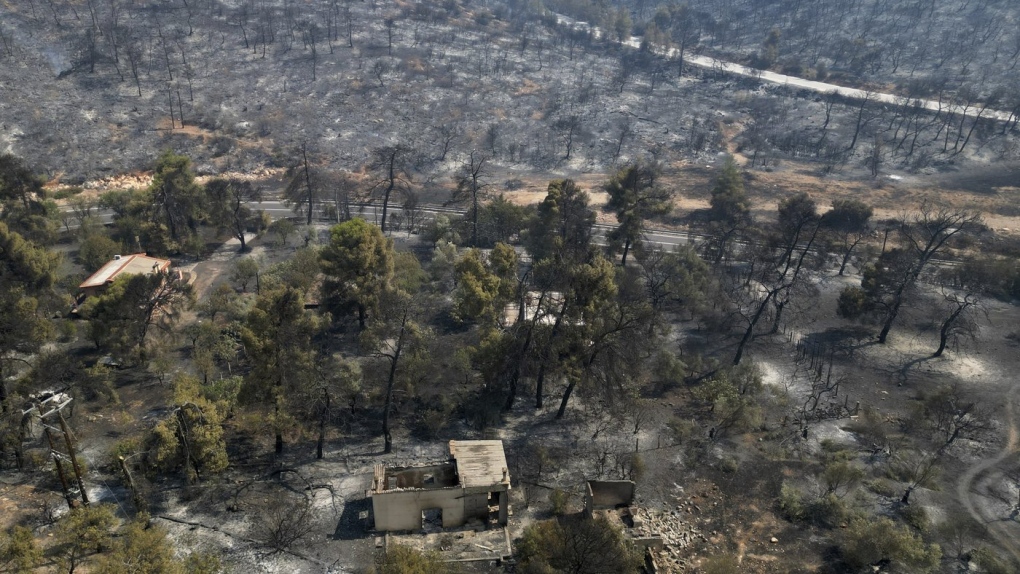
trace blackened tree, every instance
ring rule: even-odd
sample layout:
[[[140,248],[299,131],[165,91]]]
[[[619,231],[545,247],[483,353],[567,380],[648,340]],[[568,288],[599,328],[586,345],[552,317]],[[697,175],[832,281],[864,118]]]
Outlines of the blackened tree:
[[[240,243],[239,251],[243,252],[247,251],[246,238],[246,232],[258,231],[257,226],[262,220],[248,204],[255,202],[261,202],[261,189],[254,186],[249,182],[235,179],[222,179],[218,178],[208,182],[205,187],[205,191],[209,204],[209,215],[211,222],[221,231],[229,232],[231,236],[238,239]]]
[[[369,189],[371,196],[382,198],[382,212],[380,227],[385,235],[386,229],[389,204],[394,193],[406,193],[412,187],[412,179],[410,162],[411,150],[408,146],[398,144],[374,149],[368,168],[375,178]]]

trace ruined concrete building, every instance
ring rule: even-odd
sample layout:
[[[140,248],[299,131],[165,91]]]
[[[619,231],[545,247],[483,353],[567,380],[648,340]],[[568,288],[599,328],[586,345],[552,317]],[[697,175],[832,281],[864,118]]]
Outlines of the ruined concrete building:
[[[418,530],[431,523],[447,528],[464,525],[470,519],[494,520],[500,525],[506,525],[509,513],[508,499],[510,480],[502,441],[497,440],[449,441],[450,459],[444,462],[423,466],[386,468],[381,465],[376,465],[370,493],[376,531]]]
[[[587,518],[603,518],[620,528],[638,547],[661,550],[663,546],[663,536],[647,523],[647,514],[634,505],[635,485],[633,481],[618,480],[614,481],[599,481],[591,480],[586,482],[584,498],[584,513]]]

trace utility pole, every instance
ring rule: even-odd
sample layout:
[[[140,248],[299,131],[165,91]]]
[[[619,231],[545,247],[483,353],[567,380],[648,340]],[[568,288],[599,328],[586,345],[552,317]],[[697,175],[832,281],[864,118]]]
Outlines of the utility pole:
[[[64,393],[54,393],[35,401],[24,414],[28,415],[34,411],[37,415],[47,440],[57,471],[65,498],[70,509],[80,505],[88,506],[89,502],[84,483],[82,469],[78,463],[73,438],[62,412],[65,407],[71,403],[72,398]],[[70,459],[77,485],[77,492],[73,491],[62,461]],[[67,452],[62,452],[57,449],[53,436],[54,432],[62,434]],[[59,429],[49,424],[48,420],[55,416],[59,425]]]
[[[75,474],[79,488],[83,504],[87,506],[89,502],[83,481],[81,469],[77,459],[76,452],[72,440],[71,434],[61,411],[57,408],[56,412],[65,441]]]
[[[44,433],[48,442],[62,487],[65,499],[70,509],[74,507],[74,499],[71,494],[70,489],[64,469],[61,460],[61,456],[56,449],[51,435],[49,426],[43,423]]]

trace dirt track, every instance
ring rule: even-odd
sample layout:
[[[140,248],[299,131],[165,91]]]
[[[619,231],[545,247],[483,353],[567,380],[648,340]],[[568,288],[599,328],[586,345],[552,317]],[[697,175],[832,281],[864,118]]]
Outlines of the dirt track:
[[[1015,520],[1016,511],[1007,516],[1001,516],[1002,501],[993,494],[994,485],[1007,480],[1000,465],[1020,451],[1020,424],[1017,420],[1014,405],[1020,387],[1017,383],[1006,396],[1006,404],[1008,428],[1007,440],[1002,450],[994,455],[979,462],[962,475],[957,483],[957,494],[969,514],[979,523],[987,526],[989,535],[993,537],[998,544],[1012,555],[1016,566],[1020,566],[1020,548],[1016,545],[1020,537],[1020,524]]]

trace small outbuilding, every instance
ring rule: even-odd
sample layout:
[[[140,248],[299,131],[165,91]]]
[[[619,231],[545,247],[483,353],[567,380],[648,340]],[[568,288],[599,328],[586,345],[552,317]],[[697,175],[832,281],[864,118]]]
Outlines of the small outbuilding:
[[[172,263],[168,260],[150,257],[143,253],[126,255],[117,255],[78,286],[83,297],[93,296],[102,292],[120,276],[125,275],[166,273]]]
[[[662,535],[648,522],[649,512],[634,505],[635,482],[627,480],[592,480],[586,481],[584,499],[584,516],[589,519],[602,518],[617,526],[639,547],[648,549],[661,550],[664,544]]]
[[[450,459],[433,464],[409,467],[392,467],[376,466],[370,491],[375,527],[379,531],[419,530],[431,524],[445,528],[461,526],[470,520],[477,519],[486,522],[493,520],[500,525],[506,525],[508,520],[510,480],[502,441],[497,440],[449,441]]]

